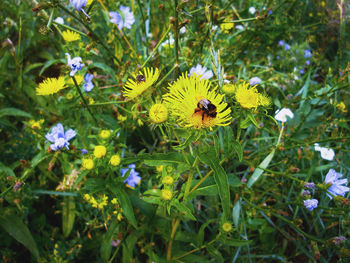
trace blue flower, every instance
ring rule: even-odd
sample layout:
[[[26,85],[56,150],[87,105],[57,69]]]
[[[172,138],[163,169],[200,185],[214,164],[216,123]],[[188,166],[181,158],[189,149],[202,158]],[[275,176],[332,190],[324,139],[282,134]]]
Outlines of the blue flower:
[[[270,10],[268,11],[268,15],[270,15],[274,12],[271,10]]]
[[[286,44],[284,46],[285,50],[288,50],[286,51],[290,50],[290,45]]]
[[[306,65],[310,65],[310,61],[308,60],[306,60]]]
[[[51,133],[46,133],[45,138],[49,141],[54,143],[50,145],[51,150],[56,151],[64,147],[68,150],[69,142],[67,142],[76,136],[76,132],[74,130],[70,129],[65,132],[63,127],[61,123],[58,123],[54,128],[53,126]]]
[[[285,44],[286,43],[282,40],[281,39],[278,43],[279,46],[284,46]]]
[[[312,52],[311,51],[307,49],[307,50],[304,51],[304,55],[305,59],[312,57]]]
[[[113,12],[109,12],[110,18],[111,16],[110,22],[116,24],[120,30],[124,27],[131,29],[131,28],[135,21],[133,13],[131,12],[129,7],[125,6],[120,6],[120,12],[116,11],[118,12],[111,11]]]
[[[249,80],[249,84],[252,86],[257,85],[261,83],[261,79],[258,77],[254,77]]]
[[[69,53],[65,53],[65,54],[67,57],[67,63],[68,65],[71,69],[70,76],[73,77],[77,71],[78,71],[85,65],[82,62],[82,61],[81,57],[74,57],[72,60]]]
[[[330,169],[326,176],[325,181],[326,184],[331,184],[331,186],[327,189],[328,193],[327,194],[331,199],[333,198],[330,194],[334,195],[332,196],[338,196],[336,195],[343,196],[344,198],[345,193],[349,192],[350,190],[350,188],[345,186],[348,182],[348,180],[347,179],[343,179],[339,180],[340,177],[342,177],[342,174],[338,173],[333,169]]]
[[[310,189],[315,189],[315,183],[311,182],[310,183],[306,183],[305,182],[304,187]]]
[[[141,179],[138,172],[135,171],[135,164],[130,164],[128,167],[130,168],[124,168],[120,170],[122,177],[124,177],[126,173],[130,170],[130,172],[128,177],[125,181],[124,179],[124,183],[127,183],[130,187],[135,188],[135,186],[139,184]]]
[[[88,153],[88,150],[85,149],[81,149],[81,152],[83,155]]]
[[[81,10],[88,18],[89,16],[85,11],[83,8],[84,6],[85,8],[87,4],[87,0],[70,0],[71,5],[78,11],[80,12]]]
[[[92,82],[92,80],[94,76],[93,74],[86,73],[85,77],[84,78],[84,83],[85,81],[84,85],[83,83],[84,89],[86,92],[90,92],[93,89],[94,85]]]
[[[299,72],[301,75],[305,74],[305,73],[304,69],[300,69]]]
[[[310,211],[311,211],[316,208],[317,208],[318,204],[318,200],[316,199],[307,199],[309,200],[304,200],[304,206]]]

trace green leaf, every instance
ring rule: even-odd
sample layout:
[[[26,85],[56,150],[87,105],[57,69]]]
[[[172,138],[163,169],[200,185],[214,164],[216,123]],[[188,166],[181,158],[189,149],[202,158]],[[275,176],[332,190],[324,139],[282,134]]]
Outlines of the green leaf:
[[[184,217],[191,220],[195,220],[196,222],[196,218],[193,215],[191,209],[188,207],[183,203],[178,202],[178,200],[177,200],[173,203],[174,205],[179,211],[180,212],[184,215]]]
[[[8,214],[3,214],[3,212],[1,216],[0,214],[0,224],[6,232],[7,232],[15,239],[19,242],[23,244],[32,254],[37,260],[39,257],[39,252],[36,243],[31,234],[28,228],[17,216]]]
[[[215,221],[217,219],[210,219],[212,220],[208,220],[206,223],[202,224],[199,230],[196,238],[197,244],[198,247],[202,246],[204,241],[204,231],[207,226],[211,223]]]
[[[220,164],[218,159],[215,154],[214,152],[214,155],[212,151],[207,153],[200,153],[199,155],[199,159],[204,163],[210,167],[214,172],[214,178],[217,185],[218,186],[219,194],[222,204],[223,212],[223,216],[226,221],[230,214],[230,192],[228,180],[228,176],[223,168]]]
[[[137,224],[132,205],[128,195],[125,190],[124,187],[124,185],[118,185],[113,182],[111,182],[107,184],[110,189],[117,198],[119,200],[122,210],[123,208],[123,213],[130,223],[136,228],[137,228]]]
[[[233,221],[235,226],[236,226],[237,229],[239,225],[239,221],[241,209],[241,201],[239,198],[235,204],[233,208],[233,214],[232,212],[233,217]]]
[[[243,157],[243,149],[241,145],[238,141],[235,140],[231,142],[238,156],[240,162],[242,161]]]
[[[260,127],[255,118],[252,112],[249,112],[248,115],[248,117],[255,126],[259,129],[260,129]]]
[[[201,133],[194,132],[188,136],[188,137],[185,141],[185,142],[179,145],[175,146],[173,146],[174,149],[178,151],[187,148],[187,147],[191,142],[195,142],[198,141],[201,136]]]
[[[149,154],[143,154],[139,156],[141,160],[143,160],[145,164],[151,166],[168,165],[172,165],[177,164],[186,163],[183,155],[179,153],[175,152],[170,153],[166,154],[161,153]]]
[[[225,245],[237,247],[248,245],[251,243],[252,243],[253,240],[246,240],[230,239],[225,239],[221,240]]]
[[[73,228],[75,219],[75,212],[76,214],[75,206],[76,208],[74,198],[71,196],[65,196],[63,201],[62,214],[62,227],[63,235],[64,237],[68,237],[70,233]]]
[[[190,200],[197,196],[206,196],[217,195],[218,193],[218,188],[216,184],[214,185],[207,186],[199,188],[198,188],[191,193],[187,198],[189,200]]]
[[[8,116],[25,117],[32,118],[32,115],[28,113],[18,109],[9,107],[10,108],[4,108],[0,110],[0,118],[2,118],[4,116]]]
[[[5,166],[4,164],[0,162],[0,171],[4,172],[5,173],[9,176],[11,176],[16,177],[15,173],[13,171],[10,167]]]
[[[64,63],[65,60],[63,59],[51,59],[53,60],[48,60],[41,69],[39,73],[39,76],[41,76],[44,71],[52,65],[58,63]]]
[[[113,220],[109,227],[107,232],[103,237],[100,249],[100,255],[104,262],[108,262],[108,260],[109,260],[112,248],[112,241],[113,237],[118,230],[119,222]]]
[[[245,119],[240,122],[240,128],[245,129],[250,126],[251,122],[250,118],[248,117],[245,118]]]
[[[249,188],[250,187],[260,178],[260,176],[263,174],[264,170],[262,169],[266,169],[270,163],[273,158],[273,157],[275,153],[275,149],[274,148],[268,156],[266,156],[266,157],[254,171],[247,184]]]

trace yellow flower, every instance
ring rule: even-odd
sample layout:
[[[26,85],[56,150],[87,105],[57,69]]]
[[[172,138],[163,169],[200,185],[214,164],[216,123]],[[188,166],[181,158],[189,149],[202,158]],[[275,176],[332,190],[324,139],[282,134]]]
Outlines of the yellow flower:
[[[235,86],[232,84],[224,84],[222,88],[222,90],[225,94],[230,95],[235,93]]]
[[[108,139],[111,135],[111,131],[109,130],[101,130],[99,134],[99,136],[103,139]]]
[[[33,129],[37,129],[39,130],[43,127],[41,126],[44,122],[44,119],[40,119],[42,120],[34,121],[36,120],[30,120],[29,122],[29,126]]]
[[[202,128],[211,128],[215,126],[224,126],[229,125],[231,118],[231,110],[223,100],[224,96],[217,92],[217,86],[213,88],[210,87],[210,82],[195,75],[187,76],[187,74],[183,74],[174,84],[170,85],[168,93],[163,96],[163,98],[172,116],[178,120],[178,124],[183,127],[193,127],[197,129]]]
[[[259,106],[268,106],[270,103],[269,99],[263,95],[258,92],[256,88],[256,85],[252,87],[249,86],[249,83],[243,81],[236,85],[235,96],[236,100],[241,106],[242,107],[248,109],[256,108]]]
[[[74,75],[74,77],[78,85],[80,85],[83,81],[84,77],[80,75]],[[68,78],[70,79],[67,81],[68,84],[75,85],[72,78]]]
[[[91,159],[82,159],[82,165],[84,169],[89,170],[93,169],[94,167],[94,161]]]
[[[166,185],[172,185],[174,181],[174,179],[170,176],[166,176],[162,179],[162,183]]]
[[[109,163],[114,166],[118,166],[120,164],[121,160],[120,156],[116,154],[117,155],[113,155],[110,160]]]
[[[94,0],[87,0],[87,5],[90,5],[93,1]]]
[[[143,126],[143,123],[141,119],[137,119],[138,126]]]
[[[222,229],[226,232],[230,232],[232,230],[232,226],[229,222],[225,222],[222,226]]]
[[[117,198],[113,198],[111,201],[112,204],[118,204],[118,202]]]
[[[70,100],[73,98],[73,94],[71,93],[67,93],[66,96],[67,99]]]
[[[126,120],[127,118],[127,117],[120,114],[119,114],[117,118],[118,120],[118,121],[122,122]]]
[[[170,200],[172,197],[172,193],[173,195],[172,191],[166,189],[162,189],[164,190],[161,190],[161,197],[165,200]]]
[[[121,221],[123,218],[122,214],[120,213],[118,213],[117,218],[118,221]]]
[[[167,107],[162,104],[155,104],[150,108],[149,113],[149,117],[152,122],[157,124],[160,123],[161,123],[167,120],[168,112]]]
[[[94,151],[94,153],[93,153],[95,157],[99,159],[100,158],[101,158],[106,155],[107,150],[105,146],[99,145],[100,146],[95,146]]]
[[[223,22],[223,23],[220,24],[220,30],[221,28],[222,32],[227,33],[230,32],[228,31],[234,27],[234,23],[226,23],[233,20],[229,17],[226,17]]]
[[[339,102],[341,103],[336,104],[337,109],[340,111],[345,113],[346,112],[347,112],[345,103],[343,102]]]
[[[128,98],[130,100],[135,98],[142,94],[145,91],[155,83],[158,79],[160,73],[158,69],[150,68],[145,68],[144,67],[143,72],[139,71],[138,75],[132,75],[135,80],[131,79],[128,79],[127,83],[125,85],[123,92],[124,97]]]
[[[58,77],[60,78],[48,78],[46,79],[42,82],[39,85],[36,89],[36,94],[39,95],[51,95],[56,93],[65,88],[64,86],[65,84],[64,78],[62,77]]]
[[[91,198],[92,197],[88,194],[84,194],[83,199],[87,201],[89,201]]]
[[[72,42],[78,40],[80,40],[80,36],[79,34],[75,32],[70,30],[65,30],[67,31],[63,31],[62,34],[63,39],[67,42]]]
[[[89,105],[91,105],[95,103],[94,99],[90,97],[89,100]]]
[[[163,165],[158,165],[160,166],[156,166],[157,173],[158,171],[159,173],[162,172],[162,171],[164,167]]]

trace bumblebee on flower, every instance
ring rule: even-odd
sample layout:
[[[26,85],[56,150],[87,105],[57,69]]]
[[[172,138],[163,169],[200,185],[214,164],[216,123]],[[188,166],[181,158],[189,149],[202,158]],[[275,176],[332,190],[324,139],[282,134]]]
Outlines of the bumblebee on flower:
[[[212,88],[209,81],[201,78],[202,77],[194,74],[189,76],[186,73],[181,76],[178,79],[175,83],[169,86],[169,92],[163,96],[164,101],[167,105],[171,115],[178,120],[178,124],[183,127],[192,127],[196,129],[205,128],[211,128],[215,126],[224,126],[229,125],[232,118],[231,115],[231,110],[223,99],[225,97],[217,92],[217,87]]]

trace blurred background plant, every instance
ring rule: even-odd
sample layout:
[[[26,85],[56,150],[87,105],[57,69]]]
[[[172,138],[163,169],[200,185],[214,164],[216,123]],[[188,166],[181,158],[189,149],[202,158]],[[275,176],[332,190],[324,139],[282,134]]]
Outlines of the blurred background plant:
[[[295,262],[346,262],[349,257],[349,212],[345,178],[349,178],[349,95],[350,51],[349,27],[350,5],[345,1],[278,1],[274,0],[196,1],[115,1],[101,0],[85,1],[63,0],[41,1],[3,0],[1,9],[0,90],[0,171],[1,207],[0,224],[4,231],[0,233],[1,258],[3,262],[37,261],[42,262],[166,262],[264,262],[268,261]],[[208,128],[183,128],[177,124],[176,110],[163,103],[181,74],[201,85],[206,84],[222,96],[221,102],[208,101],[216,107],[224,103],[231,110],[229,126],[218,126],[211,121],[218,120],[223,111],[203,112],[201,106],[193,105],[199,115],[190,115]],[[289,108],[283,114],[275,117],[275,110]],[[127,88],[136,91],[137,96],[127,95]],[[62,123],[63,131],[56,129],[58,123]],[[336,178],[333,169],[342,175]]]

